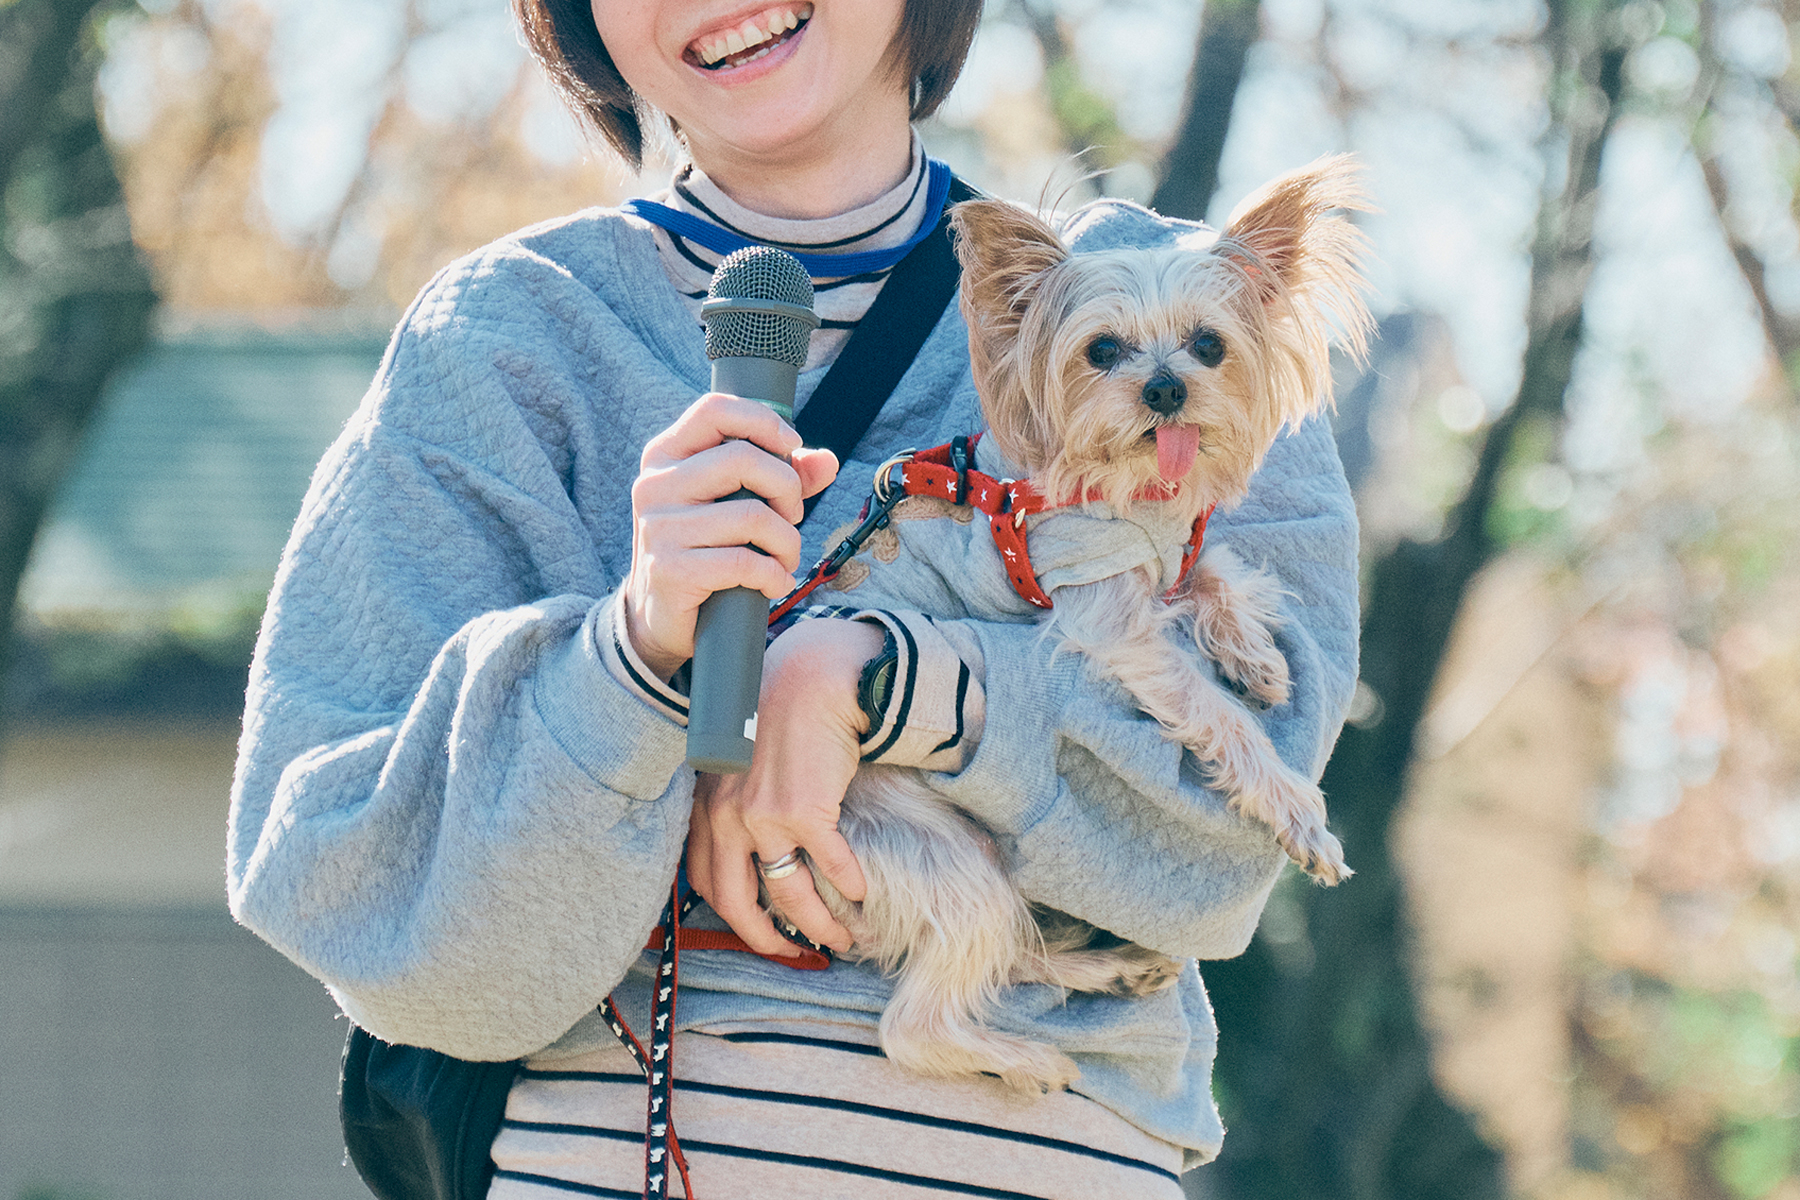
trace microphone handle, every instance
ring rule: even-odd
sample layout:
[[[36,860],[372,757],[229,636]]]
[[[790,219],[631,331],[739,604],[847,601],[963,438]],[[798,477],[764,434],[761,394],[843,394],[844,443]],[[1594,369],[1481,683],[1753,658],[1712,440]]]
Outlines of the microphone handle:
[[[736,587],[713,593],[698,608],[691,675],[686,762],[696,770],[719,774],[746,772],[751,763],[770,602],[756,589]],[[712,391],[758,400],[791,422],[798,368],[774,359],[729,357],[712,360]],[[741,488],[723,500],[754,498],[757,494]]]

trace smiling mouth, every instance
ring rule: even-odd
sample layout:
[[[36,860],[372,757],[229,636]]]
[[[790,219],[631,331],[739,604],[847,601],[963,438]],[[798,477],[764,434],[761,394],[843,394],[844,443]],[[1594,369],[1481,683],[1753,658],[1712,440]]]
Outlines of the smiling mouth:
[[[706,34],[696,39],[687,47],[686,56],[703,69],[714,71],[743,66],[760,58],[794,37],[813,15],[812,3],[772,7],[731,28]]]

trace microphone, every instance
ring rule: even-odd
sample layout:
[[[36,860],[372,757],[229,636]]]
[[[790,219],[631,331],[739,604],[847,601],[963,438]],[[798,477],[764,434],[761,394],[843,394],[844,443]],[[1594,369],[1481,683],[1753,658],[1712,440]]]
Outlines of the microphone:
[[[711,390],[760,401],[792,423],[797,375],[806,358],[811,333],[821,322],[813,310],[814,290],[806,270],[792,255],[769,246],[748,246],[729,255],[716,267],[702,311],[707,356],[712,362]],[[770,601],[755,589],[739,587],[713,593],[698,608],[690,686],[686,762],[697,770],[720,774],[747,772],[751,762]],[[753,498],[755,493],[741,488],[723,500]]]

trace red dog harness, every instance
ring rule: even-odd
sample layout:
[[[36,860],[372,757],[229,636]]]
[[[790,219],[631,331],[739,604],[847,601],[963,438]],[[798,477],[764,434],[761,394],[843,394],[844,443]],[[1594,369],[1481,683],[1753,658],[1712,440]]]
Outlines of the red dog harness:
[[[832,579],[875,531],[887,525],[893,508],[906,496],[931,496],[958,505],[969,505],[988,516],[991,533],[1016,593],[1029,604],[1047,610],[1054,606],[1038,582],[1030,560],[1025,521],[1029,515],[1103,499],[1093,489],[1062,505],[1051,505],[1028,481],[993,478],[972,466],[977,435],[921,451],[902,453],[877,469],[874,491],[859,517],[859,525],[810,571],[803,583],[774,606],[771,621],[781,619],[818,586]],[[1172,595],[1198,559],[1211,506],[1197,516],[1182,556],[1177,582],[1165,595]],[[1152,501],[1172,498],[1174,489],[1154,484],[1135,498]]]

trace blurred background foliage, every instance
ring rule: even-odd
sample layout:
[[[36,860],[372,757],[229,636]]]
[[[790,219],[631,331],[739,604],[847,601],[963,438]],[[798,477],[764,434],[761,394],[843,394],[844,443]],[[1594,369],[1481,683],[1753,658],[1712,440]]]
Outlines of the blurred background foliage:
[[[1217,1086],[1230,1130],[1223,1159],[1192,1177],[1193,1193],[1219,1197],[1800,1200],[1800,412],[1800,78],[1797,0],[992,0],[964,82],[924,134],[931,149],[991,192],[1064,207],[1110,193],[1215,222],[1264,178],[1332,150],[1355,150],[1368,166],[1383,336],[1367,374],[1345,374],[1336,423],[1364,525],[1364,682],[1325,786],[1357,878],[1330,892],[1285,880],[1248,955],[1203,968],[1222,1025]],[[139,345],[153,279],[162,330],[380,328],[444,262],[516,226],[659,186],[675,147],[632,177],[584,142],[527,63],[499,0],[6,0],[0,3],[1,409],[8,466],[0,566],[24,557],[108,368]],[[235,706],[266,575],[117,612],[26,588],[8,693],[13,719]],[[68,339],[53,322],[107,332],[80,379],[36,364]],[[95,150],[103,127],[128,212],[133,254]]]

